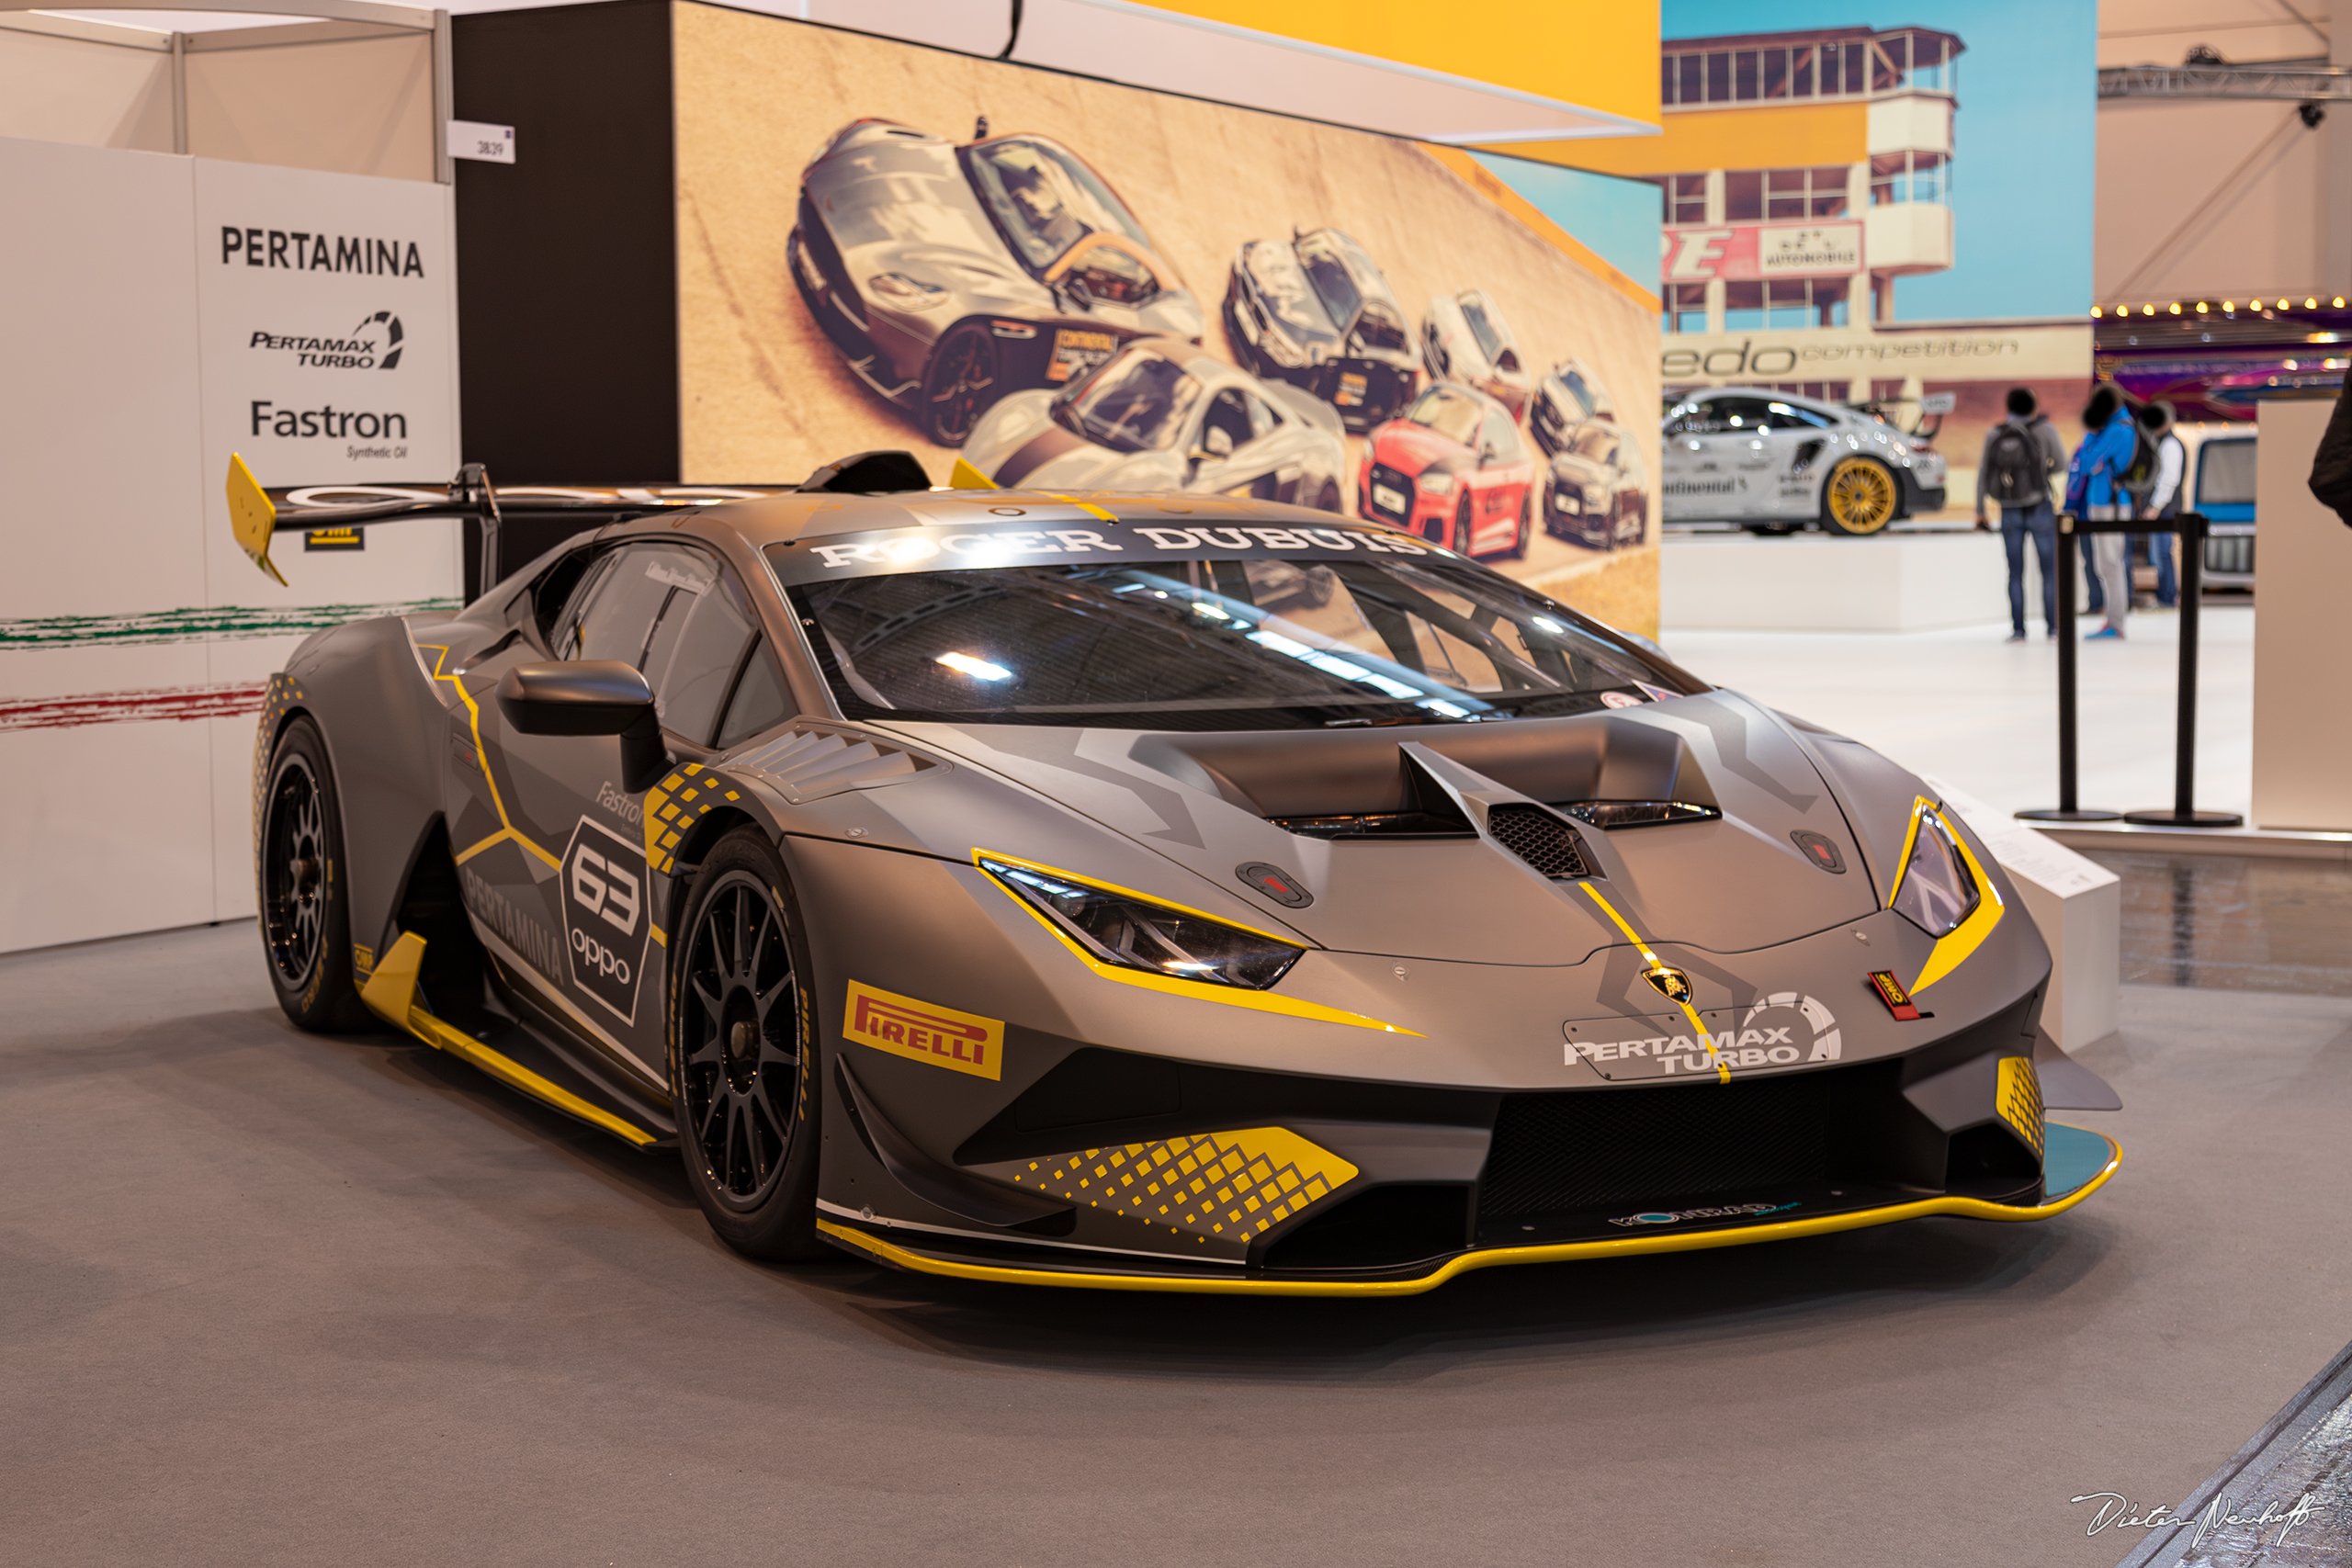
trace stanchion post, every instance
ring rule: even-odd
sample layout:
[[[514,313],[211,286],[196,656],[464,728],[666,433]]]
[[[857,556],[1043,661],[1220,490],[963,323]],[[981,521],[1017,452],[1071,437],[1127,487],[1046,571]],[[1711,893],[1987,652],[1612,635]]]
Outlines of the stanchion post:
[[[2177,678],[2175,800],[2171,809],[2135,810],[2125,814],[2125,821],[2141,826],[2188,828],[2234,828],[2244,825],[2240,814],[2197,810],[2194,805],[2197,701],[2201,575],[2207,521],[2200,513],[2184,513],[2177,519],[2181,558],[2179,574],[2179,659]]]
[[[2057,807],[2023,810],[2015,814],[2021,819],[2059,822],[2113,821],[2121,814],[2107,809],[2083,810],[2078,804],[2077,762],[2076,643],[2075,605],[2078,535],[2074,515],[2062,512],[2058,516],[2054,581],[2057,619],[2054,626],[2057,644],[2059,801]]]

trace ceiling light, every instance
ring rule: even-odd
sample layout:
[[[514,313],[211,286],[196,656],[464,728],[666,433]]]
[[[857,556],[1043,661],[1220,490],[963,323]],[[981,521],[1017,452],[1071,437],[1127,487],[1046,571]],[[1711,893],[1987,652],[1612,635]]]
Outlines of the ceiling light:
[[[2198,301],[2195,308],[2198,312],[2202,313],[2206,313],[2209,309],[2207,302],[2201,301]]]
[[[2102,309],[2095,305],[2091,310],[2090,313],[2093,319],[2101,319],[2103,315]]]
[[[1011,678],[1012,671],[1005,667],[960,652],[948,652],[936,657],[935,662],[976,679],[989,681],[1000,681]]]
[[[2168,308],[2170,314],[2177,315],[2182,312],[2182,306],[2178,303],[2174,301]]]

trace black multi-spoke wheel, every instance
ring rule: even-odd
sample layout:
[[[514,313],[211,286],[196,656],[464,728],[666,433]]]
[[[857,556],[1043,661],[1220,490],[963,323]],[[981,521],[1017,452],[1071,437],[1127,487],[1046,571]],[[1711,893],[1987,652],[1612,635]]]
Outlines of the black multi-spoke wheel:
[[[965,322],[949,331],[935,346],[926,369],[922,390],[922,414],[927,436],[940,446],[961,447],[983,414],[1003,393],[997,342],[986,322]]]
[[[269,761],[258,831],[257,879],[261,930],[273,986],[282,1009],[301,1028],[324,1031],[360,1028],[368,1021],[355,987],[339,806],[322,739],[311,718],[300,716],[280,734]]]
[[[745,829],[723,840],[704,861],[684,927],[673,987],[671,1075],[684,1161],[698,1200],[722,1240],[750,1255],[773,1258],[812,1256],[818,1248],[813,1227],[816,1099],[810,1023],[801,987],[807,970],[787,882],[774,851],[758,831]]]

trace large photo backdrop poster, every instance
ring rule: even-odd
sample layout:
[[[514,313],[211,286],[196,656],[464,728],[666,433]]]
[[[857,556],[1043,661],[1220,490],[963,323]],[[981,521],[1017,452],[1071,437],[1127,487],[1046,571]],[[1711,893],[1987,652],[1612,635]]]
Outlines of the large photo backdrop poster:
[[[682,479],[698,484],[794,477],[852,451],[904,446],[943,483],[960,459],[998,483],[1051,490],[1173,489],[1282,502],[1415,527],[1614,625],[1646,633],[1657,625],[1657,299],[1465,153],[707,6],[673,6]]]

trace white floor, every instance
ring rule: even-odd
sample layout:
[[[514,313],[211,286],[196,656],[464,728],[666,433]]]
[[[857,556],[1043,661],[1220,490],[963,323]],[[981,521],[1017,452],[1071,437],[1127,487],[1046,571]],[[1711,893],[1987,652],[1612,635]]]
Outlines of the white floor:
[[[1932,774],[2003,811],[2056,805],[2056,648],[2036,620],[2027,644],[2006,644],[2007,624],[1909,634],[1664,631],[1660,639],[1672,656],[1699,676],[1868,743],[1915,772]],[[2086,643],[2078,657],[2080,804],[2122,810],[2169,807],[2173,800],[2178,616],[2164,612],[2132,615],[2124,643]],[[2196,805],[2245,814],[2250,805],[2253,608],[2208,604],[2201,615]]]

